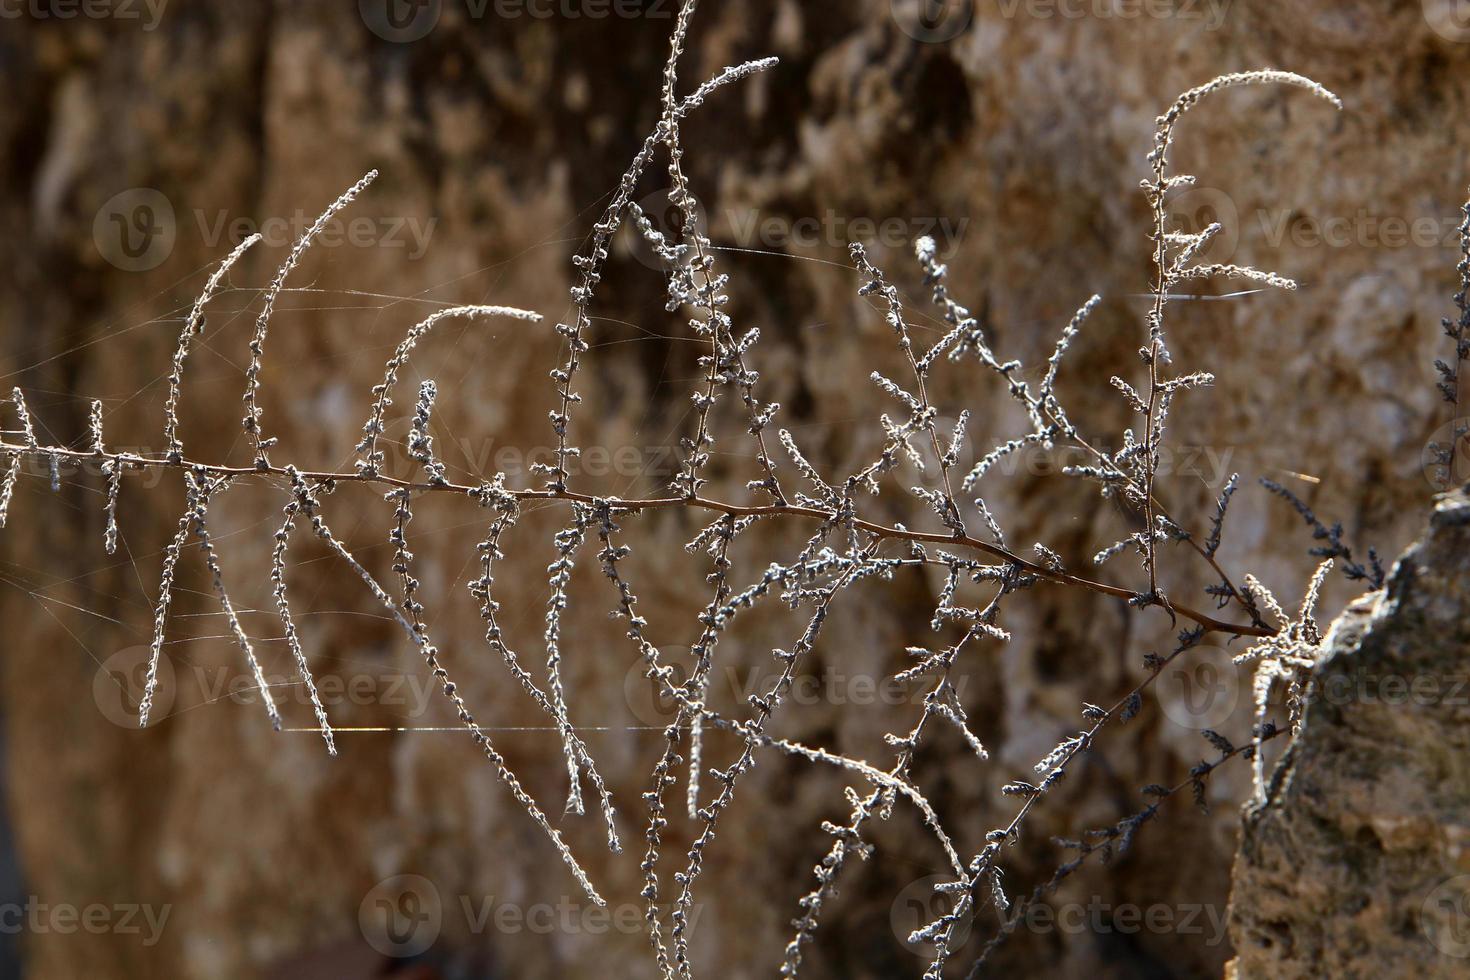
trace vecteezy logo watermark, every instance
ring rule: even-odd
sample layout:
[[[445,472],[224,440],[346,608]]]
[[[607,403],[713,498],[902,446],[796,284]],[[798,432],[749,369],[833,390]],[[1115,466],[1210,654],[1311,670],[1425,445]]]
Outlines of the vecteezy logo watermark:
[[[677,701],[663,682],[647,676],[647,662],[640,658],[636,659],[625,674],[624,683],[625,702],[636,719],[649,727],[664,728],[677,718],[678,706]],[[684,664],[689,660],[689,646],[661,646],[662,662],[673,670],[668,683],[680,688],[688,682],[689,673]]]
[[[1257,220],[1264,241],[1273,249],[1287,242],[1299,248],[1382,248],[1386,249],[1421,248],[1458,248],[1463,216],[1457,212],[1453,214],[1408,216],[1379,214],[1362,207],[1351,215],[1317,216],[1294,210],[1258,211]]]
[[[313,678],[318,699],[329,715],[343,706],[388,708],[402,724],[426,716],[437,699],[438,686],[432,676],[386,670],[378,671],[320,672]],[[252,675],[225,664],[188,664],[181,672],[166,655],[159,658],[158,676],[150,714],[150,725],[167,718],[179,699],[180,677],[191,680],[203,704],[255,705],[260,701],[260,689]],[[105,660],[94,677],[93,696],[103,716],[121,727],[137,728],[139,707],[145,688],[152,650],[145,645],[123,649]],[[278,704],[296,704],[307,712],[313,707],[309,692],[298,674],[263,671],[264,681]]]
[[[903,683],[891,676],[880,677],[861,672],[852,672],[825,665],[819,671],[796,674],[785,693],[786,701],[798,706],[916,706],[923,703],[926,691],[922,685]],[[647,663],[642,659],[635,660],[624,676],[624,691],[626,702],[635,717],[649,727],[662,728],[672,723],[677,717],[679,703],[667,685],[682,686],[688,682],[688,647],[660,647],[663,663],[671,668],[668,684],[647,676]],[[708,686],[717,695],[706,700],[744,707],[751,696],[763,695],[775,687],[781,675],[780,670],[773,664],[767,667],[719,666],[710,671]],[[967,687],[968,677],[953,678],[954,692],[962,697]]]
[[[13,936],[21,933],[70,935],[80,932],[96,935],[142,936],[141,943],[145,948],[157,945],[173,906],[132,903],[103,904],[95,903],[79,906],[69,903],[46,903],[31,895],[24,903],[0,903],[0,933]]]
[[[167,260],[175,248],[181,232],[192,231],[208,252],[224,251],[253,234],[259,234],[266,248],[288,249],[312,227],[317,217],[299,209],[290,216],[271,217],[259,222],[247,217],[233,217],[225,210],[192,209],[182,221],[170,199],[154,188],[131,188],[112,197],[97,211],[93,226],[94,243],[103,259],[125,272],[151,271]],[[409,261],[423,257],[438,223],[437,217],[359,215],[351,218],[334,217],[328,221],[313,239],[315,248],[331,249],[340,247],[404,249]]]
[[[936,241],[936,252],[942,260],[954,254],[970,223],[968,218],[890,216],[882,219],[844,215],[831,208],[819,214],[797,216],[756,208],[727,208],[710,215],[696,198],[692,210],[701,233],[715,240],[715,246],[764,251],[846,251],[853,241],[875,244],[896,252],[909,252],[918,238],[929,237]],[[684,211],[672,202],[672,192],[666,189],[649,194],[637,203],[651,230],[672,246],[684,239]],[[650,245],[647,232],[629,227],[634,257],[649,268],[668,272],[669,263]],[[686,263],[695,257],[685,253],[680,260]],[[719,225],[712,230],[711,216]]]
[[[512,19],[526,17],[543,20],[552,18],[600,20],[612,17],[623,19],[672,19],[678,0],[465,0],[469,16],[474,19],[484,18],[488,7],[501,19]]]
[[[647,229],[629,227],[632,238],[631,250],[635,259],[647,267],[659,271],[669,271],[669,264],[656,250],[649,238],[649,231],[662,238],[670,248],[682,240],[685,229],[685,210],[674,203],[672,189],[665,188],[646,195],[637,204],[647,223]],[[703,235],[709,236],[711,231],[707,212],[699,199],[691,193],[688,198],[695,225]],[[684,261],[692,259],[693,255],[686,255]]]
[[[1201,483],[1212,489],[1222,488],[1232,470],[1233,446],[1179,444],[1160,446],[1156,476],[1164,478],[1174,477]],[[998,477],[1038,477],[1055,476],[1074,466],[1097,466],[1098,458],[1092,451],[1079,445],[1062,445],[1049,448],[1032,444],[1002,456],[989,467],[988,472]],[[967,473],[986,453],[986,447],[973,438],[968,438],[960,445],[956,458],[956,472]],[[904,456],[900,465],[907,467],[907,478],[936,489],[942,488],[943,479],[936,467],[917,468]],[[940,415],[935,421],[935,429],[946,443],[958,420]],[[1092,449],[1112,455],[1116,452],[1100,439],[1089,442]]]
[[[114,653],[103,662],[94,676],[93,687],[94,700],[104,717],[120,727],[138,728],[139,706],[144,695],[151,656],[151,648],[147,646],[132,646]],[[168,715],[174,703],[177,687],[174,667],[167,656],[161,656],[150,716],[150,725]]]
[[[1420,913],[1420,928],[1428,940],[1444,955],[1458,959],[1470,958],[1470,875],[1461,875],[1443,882],[1431,891],[1422,903]]]
[[[1379,673],[1359,666],[1345,671],[1332,671],[1321,677],[1309,690],[1308,699],[1314,703],[1319,702],[1337,706],[1355,704],[1425,707],[1445,706],[1470,707],[1470,674],[1412,673]]]
[[[600,20],[612,17],[623,19],[668,19],[672,17],[674,0],[529,0],[462,0],[464,12],[472,21],[481,21],[492,15],[497,19],[512,20],[527,17],[535,19]],[[393,43],[410,43],[423,39],[438,25],[444,10],[443,0],[359,0],[359,13],[365,25],[378,37]]]
[[[410,957],[419,955],[429,949],[437,939],[442,928],[443,910],[438,890],[430,880],[419,875],[405,874],[385,879],[368,892],[359,906],[359,925],[363,936],[372,948],[383,955],[391,957]]]
[[[601,936],[612,932],[635,936],[643,931],[645,907],[631,902],[601,907],[565,895],[553,902],[508,902],[492,896],[458,895],[446,905],[433,881],[417,874],[401,874],[382,880],[367,893],[359,907],[359,927],[370,946],[385,956],[404,958],[416,956],[430,949],[443,931],[446,917],[452,913],[462,917],[455,927],[472,936],[522,934],[548,935],[556,933]],[[696,902],[690,910],[689,927],[693,931],[702,913],[702,904]]]
[[[830,208],[821,214],[794,218],[783,215],[764,215],[758,210],[732,210],[725,212],[726,222],[736,244],[743,247],[770,249],[796,248],[810,250],[822,247],[845,250],[853,242],[875,243],[895,251],[909,251],[918,238],[927,237],[935,239],[937,255],[942,259],[952,255],[969,225],[969,218],[952,219],[941,217],[908,218],[893,216],[882,219],[844,216]]]
[[[891,15],[901,30],[910,37],[922,43],[941,43],[955,39],[968,28],[974,19],[974,0],[890,0]]]
[[[1056,904],[1033,902],[1016,904],[1002,914],[1008,929],[1021,929],[1037,935],[1134,935],[1142,933],[1199,937],[1206,946],[1215,947],[1226,941],[1228,920],[1224,906],[1204,903],[1158,903],[1142,906],[1132,903],[1111,903],[1095,895],[1087,901]],[[954,881],[950,875],[932,875],[906,886],[890,908],[890,924],[901,943],[917,954],[931,959],[936,951],[932,944],[911,942],[914,932],[932,924],[954,907],[955,897],[937,888]],[[969,940],[972,918],[968,913],[953,924],[947,948],[955,952]],[[982,901],[989,901],[989,895],[981,895]]]
[[[1143,906],[1132,903],[1110,903],[1095,895],[1085,903],[1071,902],[1054,906],[1040,902],[1027,904],[1018,914],[1021,919],[1020,927],[1029,932],[1042,935],[1054,933],[1069,936],[1088,934],[1101,935],[1167,934],[1199,937],[1206,946],[1215,947],[1225,942],[1228,924],[1225,908],[1221,905],[1198,903],[1155,903]]]
[[[1238,671],[1230,654],[1221,648],[1209,645],[1200,645],[1185,652],[1165,666],[1153,686],[1164,714],[1175,725],[1191,731],[1220,728],[1230,720],[1240,702],[1240,688]]]
[[[1206,30],[1216,30],[1223,25],[1232,0],[999,0],[1001,15],[1007,19],[1024,16],[1034,19],[1059,19],[1079,20],[1085,18],[1104,20],[1112,19],[1129,21],[1146,18],[1157,20],[1201,21]]]
[[[365,25],[376,35],[384,40],[395,43],[410,43],[421,39],[429,34],[437,24],[442,11],[442,0],[359,0],[359,13]]]
[[[118,269],[130,272],[148,271],[162,264],[173,251],[177,233],[174,209],[168,198],[156,189],[139,187],[122,191],[105,202],[94,217],[93,240],[102,257]]]
[[[1422,458],[1424,476],[1436,491],[1442,493],[1470,482],[1470,417],[1456,419],[1442,426],[1425,447]]]
[[[611,906],[596,906],[564,896],[555,902],[514,903],[499,901],[492,895],[477,899],[463,894],[460,898],[460,907],[470,934],[480,935],[492,930],[500,935],[525,933],[548,935],[553,933],[599,935],[615,932],[626,935],[637,935],[643,931],[644,907],[629,902]],[[690,909],[689,930],[694,930],[703,906],[697,903]],[[661,908],[661,914],[669,912],[668,908]]]
[[[1435,33],[1446,40],[1459,43],[1470,41],[1470,0],[1422,0],[1422,7],[1425,20]]]
[[[1231,196],[1220,189],[1208,187],[1190,187],[1171,193],[1165,203],[1165,231],[1182,235],[1200,235],[1213,223],[1222,226],[1195,259],[1196,263],[1225,263],[1231,260],[1245,230],[1273,250],[1288,245],[1303,249],[1329,248],[1400,249],[1408,248],[1459,249],[1463,216],[1458,210],[1437,214],[1384,214],[1363,207],[1350,214],[1310,213],[1297,209],[1258,208],[1243,217]]]
[[[89,457],[62,458],[57,460],[56,474],[61,480],[84,479],[97,479],[107,476],[103,468],[108,461]],[[129,486],[152,490],[163,482],[163,477],[158,471],[162,467],[146,467],[142,469],[130,469],[125,467],[123,474]],[[50,460],[42,454],[24,458],[21,464],[23,474],[40,479],[49,480],[52,475]],[[108,441],[108,452],[124,456],[138,456],[145,457],[157,454],[155,448],[150,446],[135,446],[114,444]]]
[[[425,254],[438,221],[437,217],[422,219],[415,216],[388,216],[380,217],[361,215],[347,220],[336,218],[329,220],[313,240],[314,247],[331,249],[346,245],[358,248],[378,247],[407,249],[406,258],[416,261]],[[313,226],[316,218],[299,209],[288,217],[272,217],[258,223],[243,217],[231,218],[226,211],[206,212],[197,208],[192,213],[201,242],[211,251],[226,248],[256,233],[261,235],[263,245],[270,248],[290,247]]]
[[[1212,187],[1189,187],[1170,193],[1165,202],[1165,231],[1177,235],[1200,235],[1214,223],[1220,226],[1207,245],[1193,256],[1193,264],[1230,263],[1245,232],[1274,250],[1287,246],[1303,249],[1399,249],[1412,248],[1458,250],[1464,216],[1458,210],[1437,214],[1384,214],[1363,207],[1350,214],[1310,213],[1297,209],[1258,208],[1243,215],[1229,194]]]
[[[512,479],[536,475],[536,464],[554,464],[558,448],[548,444],[528,446],[501,444],[493,437],[473,437],[440,428],[437,418],[431,424],[431,431],[452,479],[460,469],[479,476],[501,473]],[[618,445],[584,444],[579,455],[569,458],[567,465],[569,475],[595,478],[615,477],[622,480],[667,481],[679,471],[680,459],[677,446],[668,445]],[[419,463],[408,454],[408,441],[413,419],[405,414],[386,423],[377,445],[386,458],[381,470],[389,474],[410,474],[419,470]]]
[[[0,19],[16,19],[27,16],[36,20],[70,20],[79,17],[95,20],[142,21],[142,30],[151,33],[158,25],[170,0],[0,0]]]
[[[1232,198],[1224,191],[1211,187],[1195,186],[1186,188],[1168,197],[1165,204],[1165,231],[1179,234],[1200,235],[1213,224],[1220,224],[1219,229],[1204,249],[1195,256],[1195,263],[1228,263],[1235,253],[1239,240],[1239,219],[1238,210]]]
[[[914,934],[954,910],[956,898],[938,888],[955,882],[954,876],[937,874],[924,877],[911,883],[899,892],[890,907],[890,925],[894,935],[904,947],[916,955],[926,959],[933,959],[937,951],[934,943],[914,941]],[[965,914],[951,924],[946,947],[951,953],[960,950],[969,939],[973,915]]]

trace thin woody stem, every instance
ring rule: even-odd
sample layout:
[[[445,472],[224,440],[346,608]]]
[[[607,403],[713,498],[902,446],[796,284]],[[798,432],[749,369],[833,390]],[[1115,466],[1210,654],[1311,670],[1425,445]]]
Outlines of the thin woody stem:
[[[608,503],[621,513],[663,508],[689,507],[741,517],[767,517],[790,516],[830,522],[834,513],[823,508],[790,504],[739,505],[704,497],[684,495],[623,500],[564,490],[505,490],[506,495],[522,500],[557,500],[594,505]],[[1026,575],[1130,601],[1144,601],[1143,594],[1037,564],[999,546],[964,534],[917,531],[854,518],[853,527],[883,539],[954,545],[984,553],[1014,566]],[[179,469],[219,477],[258,476],[290,477],[289,467],[269,464],[243,467],[204,464],[180,458],[75,450],[60,446],[29,446],[0,441],[0,452],[17,458],[30,457],[109,461],[133,469]],[[298,471],[300,477],[313,482],[358,483],[423,492],[446,492],[473,496],[481,487],[450,482],[428,483],[354,472]],[[1212,632],[1251,637],[1273,637],[1277,631],[1263,626],[1225,622],[1171,600],[1173,611]]]

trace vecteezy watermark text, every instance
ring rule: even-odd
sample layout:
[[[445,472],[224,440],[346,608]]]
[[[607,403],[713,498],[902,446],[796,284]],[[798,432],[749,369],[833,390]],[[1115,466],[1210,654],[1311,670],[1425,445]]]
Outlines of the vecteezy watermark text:
[[[425,717],[437,701],[439,686],[432,676],[401,672],[387,667],[377,670],[319,671],[314,678],[316,697],[329,714],[345,707],[375,706],[391,709],[396,717],[405,721]],[[151,720],[154,724],[169,716],[177,701],[181,682],[187,678],[206,704],[252,705],[260,701],[260,687],[253,677],[223,664],[186,663],[176,666],[172,657],[161,655],[155,679]],[[99,711],[112,722],[127,729],[138,727],[138,714],[153,657],[150,646],[138,645],[121,649],[103,661],[94,677],[93,694]],[[298,674],[265,670],[263,675],[274,700],[312,708],[311,696]]]
[[[1042,20],[1055,19],[1080,20],[1085,18],[1128,21],[1144,19],[1190,21],[1200,21],[1207,30],[1216,30],[1223,25],[1233,0],[998,0],[1001,15],[1008,20],[1020,17]]]
[[[882,676],[825,666],[817,671],[795,675],[787,685],[786,699],[797,706],[829,705],[862,707],[920,705],[927,694],[924,686],[901,682],[892,676]],[[661,728],[673,721],[678,712],[678,703],[669,689],[687,684],[689,673],[681,661],[668,664],[673,672],[667,682],[647,677],[647,663],[640,659],[632,663],[625,674],[624,687],[625,700],[635,717],[650,727]],[[780,681],[782,673],[774,668],[726,666],[712,671],[706,683],[719,694],[714,700],[743,705],[752,697],[769,690]],[[963,696],[968,678],[961,676],[954,679],[955,694]],[[665,653],[680,648],[664,647]]]
[[[1105,935],[1168,934],[1192,937],[1212,948],[1225,942],[1229,920],[1224,906],[1210,903],[1113,903],[1095,895],[1084,902],[1029,902],[1017,904],[1004,914],[1007,929],[1019,929],[1038,935]],[[934,955],[934,947],[927,943],[915,941],[915,934],[949,912],[954,900],[946,888],[954,882],[950,875],[931,875],[908,884],[897,896],[890,907],[890,925],[896,938],[913,953],[926,958]],[[950,928],[947,945],[952,951],[961,949],[969,939],[973,922],[970,914],[955,919]]]
[[[313,239],[315,247],[333,248],[345,245],[361,248],[373,247],[404,248],[409,259],[422,258],[439,220],[435,215],[424,219],[413,216],[359,216],[349,219],[331,218]],[[291,246],[312,226],[317,217],[298,210],[290,217],[273,217],[257,223],[247,218],[231,216],[222,210],[211,213],[196,209],[193,214],[201,242],[210,249],[220,249],[223,243],[234,244],[255,233],[261,234],[263,246],[279,248]]]
[[[30,896],[22,903],[0,903],[0,934],[15,935],[23,933],[68,935],[80,932],[95,935],[109,934],[140,937],[143,947],[151,947],[158,943],[172,909],[170,903],[157,906],[145,903],[91,903],[79,906],[71,903],[50,903],[41,901],[37,896]]]
[[[451,8],[475,22],[524,19],[547,20],[554,19],[599,21],[609,19],[672,19],[677,0],[358,0],[360,18],[371,32],[386,41],[402,44],[423,40],[437,27],[446,10]]]
[[[170,198],[155,188],[136,187],[115,194],[98,209],[93,222],[93,242],[104,260],[123,271],[140,272],[157,268],[170,257],[181,235],[193,233],[204,248],[212,252],[226,251],[253,234],[259,234],[265,247],[281,249],[292,246],[313,226],[317,216],[298,209],[292,215],[272,217],[259,221],[222,210],[193,209],[180,213]],[[384,216],[360,215],[348,218],[332,217],[313,238],[315,248],[333,249],[341,247],[402,249],[410,261],[423,257],[439,222],[437,216],[395,215]]]
[[[142,30],[148,33],[156,29],[170,0],[0,0],[0,19],[11,20],[27,17],[36,20],[72,20],[78,18],[97,20],[140,21]]]
[[[462,893],[446,898],[432,880],[417,874],[399,874],[380,881],[365,896],[359,906],[359,926],[368,944],[383,955],[402,958],[420,955],[437,942],[448,916],[459,915],[458,926],[470,935],[554,934],[602,936],[611,933],[636,935],[644,931],[645,906],[633,903],[599,906],[565,895],[554,901],[508,901],[492,895],[480,896]],[[698,902],[690,909],[689,928],[693,930],[703,909]]]

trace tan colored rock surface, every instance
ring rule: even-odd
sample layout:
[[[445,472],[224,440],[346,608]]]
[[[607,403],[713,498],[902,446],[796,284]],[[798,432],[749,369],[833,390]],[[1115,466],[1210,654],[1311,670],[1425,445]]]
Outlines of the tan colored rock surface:
[[[1470,889],[1470,856],[1466,855],[1470,744],[1470,615],[1470,498],[1450,495],[1438,505],[1426,537],[1398,563],[1386,591],[1354,606],[1334,625],[1323,660],[1313,674],[1302,730],[1269,780],[1266,800],[1247,809],[1231,900],[1235,977],[1252,978],[1463,976],[1470,953],[1465,898]]]

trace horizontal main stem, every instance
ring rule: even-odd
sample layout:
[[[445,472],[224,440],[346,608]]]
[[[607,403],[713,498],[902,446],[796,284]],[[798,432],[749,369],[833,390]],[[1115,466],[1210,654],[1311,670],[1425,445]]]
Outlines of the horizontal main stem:
[[[521,500],[559,500],[588,504],[610,503],[617,511],[632,512],[663,508],[686,507],[740,517],[799,517],[817,521],[833,519],[833,513],[819,508],[788,504],[739,505],[696,495],[625,499],[561,490],[504,490],[506,494]],[[880,538],[963,547],[997,558],[1032,576],[1129,601],[1144,601],[1144,594],[1039,565],[997,545],[964,534],[916,531],[854,518],[854,526]],[[199,472],[215,477],[289,476],[288,467],[267,464],[245,467],[204,464],[181,458],[67,449],[63,447],[18,445],[0,441],[0,455],[104,461],[130,468],[167,468]],[[377,474],[298,470],[300,477],[315,482],[359,483],[419,491],[474,495],[481,487],[450,482],[424,483]],[[1275,631],[1261,626],[1226,622],[1170,600],[1169,609],[1212,632],[1251,637],[1275,636]]]

